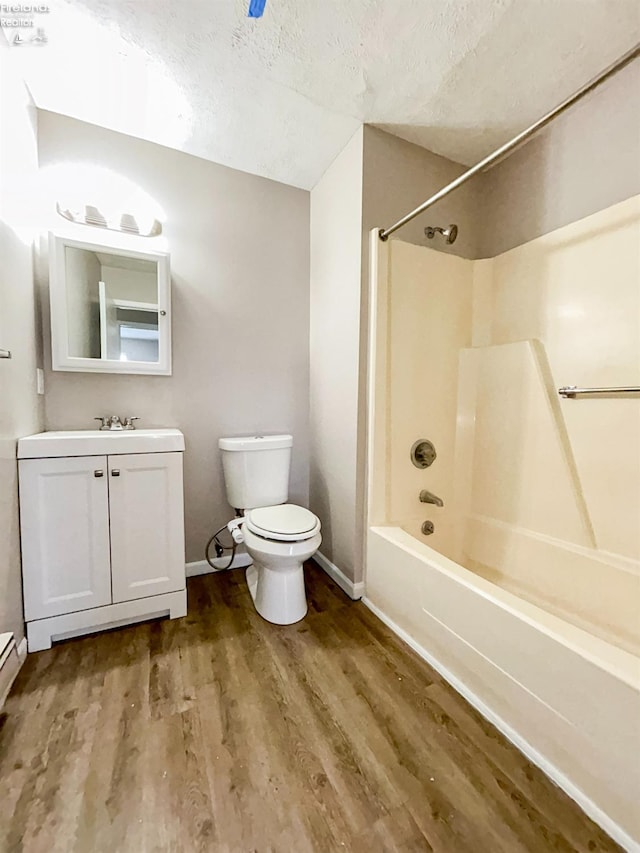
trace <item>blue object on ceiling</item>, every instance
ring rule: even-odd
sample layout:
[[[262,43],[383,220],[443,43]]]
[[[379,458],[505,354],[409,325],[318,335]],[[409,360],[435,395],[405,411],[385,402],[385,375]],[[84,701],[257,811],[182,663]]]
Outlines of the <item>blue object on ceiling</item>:
[[[266,4],[266,0],[250,0],[249,8],[248,13],[248,17],[257,18],[262,17]]]

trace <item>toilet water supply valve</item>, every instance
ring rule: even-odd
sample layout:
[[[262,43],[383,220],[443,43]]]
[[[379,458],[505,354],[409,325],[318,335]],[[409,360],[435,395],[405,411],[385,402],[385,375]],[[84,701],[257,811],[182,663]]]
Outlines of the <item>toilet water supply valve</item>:
[[[241,526],[245,520],[244,515],[233,519],[216,531],[207,543],[205,550],[205,557],[208,564],[216,571],[229,569],[233,563],[238,545],[244,543],[244,538]],[[214,564],[210,555],[211,545],[215,545],[216,556],[218,559],[222,557],[225,551],[232,551],[228,562],[225,566],[219,567]],[[232,538],[232,544],[228,546],[223,545],[218,537],[224,530],[228,531]]]
[[[234,519],[229,522],[226,526],[230,533],[236,545],[244,543],[244,538],[242,530],[240,526],[245,521],[245,517],[239,517]]]

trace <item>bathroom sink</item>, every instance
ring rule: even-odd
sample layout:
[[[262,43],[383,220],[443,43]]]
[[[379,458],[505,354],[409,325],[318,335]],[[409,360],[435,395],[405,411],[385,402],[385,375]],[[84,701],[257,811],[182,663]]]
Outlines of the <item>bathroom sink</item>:
[[[18,441],[18,459],[55,457],[107,455],[180,451],[185,449],[183,433],[176,429],[136,429],[134,430],[80,430],[44,432],[23,438]]]

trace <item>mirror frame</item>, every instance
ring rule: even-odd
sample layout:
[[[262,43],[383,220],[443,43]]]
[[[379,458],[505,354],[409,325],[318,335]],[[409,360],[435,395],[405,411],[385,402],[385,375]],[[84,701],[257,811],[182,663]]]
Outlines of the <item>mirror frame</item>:
[[[121,239],[90,241],[77,239],[60,232],[49,232],[49,287],[52,367],[52,371],[91,372],[121,374],[172,375],[171,339],[171,296],[170,255],[166,252],[132,249]],[[121,361],[113,359],[100,359],[70,356],[69,351],[66,280],[66,267],[65,250],[68,247],[150,261],[157,263],[158,279],[158,309],[159,355],[158,362]]]

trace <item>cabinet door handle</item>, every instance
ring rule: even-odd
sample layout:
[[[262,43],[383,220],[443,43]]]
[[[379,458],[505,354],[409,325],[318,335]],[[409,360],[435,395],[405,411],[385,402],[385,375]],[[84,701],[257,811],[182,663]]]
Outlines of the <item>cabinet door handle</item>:
[[[114,477],[119,477],[120,475],[120,470],[118,469],[114,469],[111,471],[111,475]]]
[[[94,469],[94,477],[96,478],[100,478],[104,476],[104,471],[100,469],[96,469],[95,471]]]

